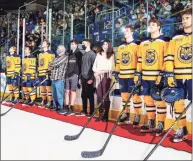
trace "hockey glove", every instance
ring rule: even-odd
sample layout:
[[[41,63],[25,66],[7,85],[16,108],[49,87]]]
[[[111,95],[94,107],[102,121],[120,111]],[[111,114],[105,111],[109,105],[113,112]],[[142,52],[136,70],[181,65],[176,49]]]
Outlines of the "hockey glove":
[[[140,72],[135,72],[134,77],[134,83],[139,86],[140,84],[141,86],[142,80],[142,73]]]
[[[17,79],[19,77],[19,73],[17,72],[16,71],[12,77],[12,79]]]
[[[155,83],[157,85],[159,85],[163,79],[163,72],[161,71],[158,76]]]
[[[30,81],[31,74],[26,74],[24,77],[24,81],[28,82],[29,81]]]
[[[39,79],[38,81],[37,79],[34,85],[34,87],[38,86],[40,83]]]
[[[50,80],[51,74],[52,73],[48,73],[46,76],[47,80]]]
[[[177,85],[175,77],[173,72],[166,72],[165,75],[165,85],[171,87],[176,87]]]
[[[118,75],[119,73],[115,71],[113,71],[112,75],[113,75],[116,81],[119,82],[119,76]]]

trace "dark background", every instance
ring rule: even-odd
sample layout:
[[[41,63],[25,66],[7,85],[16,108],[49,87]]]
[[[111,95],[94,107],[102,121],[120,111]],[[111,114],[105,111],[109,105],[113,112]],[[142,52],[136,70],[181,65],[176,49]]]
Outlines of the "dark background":
[[[32,1],[33,0],[0,0],[0,15],[8,13],[5,11],[10,10],[17,10],[20,6],[24,5],[24,2],[28,3]],[[37,0],[36,3],[44,5],[46,5],[47,1],[48,0]],[[24,8],[26,7],[22,8],[22,9],[26,9]]]

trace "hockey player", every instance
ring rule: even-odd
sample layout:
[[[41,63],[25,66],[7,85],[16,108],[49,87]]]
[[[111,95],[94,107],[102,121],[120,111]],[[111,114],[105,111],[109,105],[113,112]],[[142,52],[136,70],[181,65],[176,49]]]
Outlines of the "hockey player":
[[[36,82],[35,77],[36,79],[36,59],[34,55],[31,55],[31,49],[30,47],[26,47],[25,50],[25,56],[22,62],[23,64],[23,78],[22,76],[23,83],[22,87],[23,87],[24,96],[26,101],[23,102],[23,104],[28,104],[26,105],[32,106],[34,105],[34,101],[36,97],[35,91],[33,92],[31,92],[35,84]],[[26,94],[28,93],[31,91],[30,95]]]
[[[188,95],[188,100],[192,100],[192,9],[187,9],[182,12],[182,17],[183,33],[177,35],[173,37],[169,44],[167,55],[164,60],[165,60],[166,68],[167,74],[166,72],[167,82],[169,87],[177,87],[184,96],[183,98],[178,101],[174,102],[174,107],[175,117],[178,118],[180,114],[184,111],[185,107],[186,92]],[[187,139],[186,117],[186,115],[183,115],[183,116],[178,123],[178,127],[179,127],[175,134],[173,136],[173,142],[180,142]]]
[[[19,84],[20,74],[21,64],[21,60],[19,56],[16,52],[17,50],[15,46],[11,46],[9,50],[9,54],[6,57],[6,74],[7,80],[6,78],[8,88],[10,93],[10,102],[14,103],[18,103],[19,93]]]
[[[151,36],[152,37],[145,39],[147,40],[142,41],[139,47],[138,56],[137,71],[135,74],[134,82],[138,84],[142,84],[142,93],[144,96],[144,100],[148,118],[148,123],[145,125],[141,126],[141,132],[156,132],[156,136],[158,136],[162,134],[164,130],[164,123],[166,116],[166,105],[164,101],[155,101],[150,95],[150,91],[154,86],[159,84],[161,80],[161,74],[164,68],[164,54],[165,54],[168,47],[168,45],[169,39],[166,38],[161,35],[160,34],[161,25],[159,21],[156,19],[152,19],[149,21],[149,25]],[[157,107],[157,111],[158,123],[156,129],[155,128],[155,127],[156,105]]]
[[[49,69],[49,63],[55,58],[55,54],[51,51],[49,49],[50,44],[48,40],[44,40],[42,45],[43,51],[44,52],[40,54],[38,58],[38,74],[39,82],[41,82],[47,78],[47,79],[42,85],[41,83],[40,89],[41,91],[42,101],[39,107],[42,107],[51,108],[53,104],[52,98],[51,83],[50,77],[51,71]]]
[[[124,106],[126,102],[129,97],[132,90],[132,86],[134,86],[134,80],[133,82],[134,74],[136,69],[137,63],[137,54],[139,43],[138,43],[133,39],[133,35],[134,29],[132,26],[126,25],[124,29],[124,34],[126,41],[126,43],[120,46],[119,45],[118,52],[116,62],[116,71],[118,75],[119,78],[120,90],[122,98],[122,105]],[[135,94],[133,97],[133,102],[135,111],[135,115],[133,125],[134,126],[138,125],[140,120],[140,116],[142,103],[141,99],[139,95]],[[130,111],[130,105],[128,104],[125,111],[121,117],[120,122],[119,124],[128,123],[129,123]]]

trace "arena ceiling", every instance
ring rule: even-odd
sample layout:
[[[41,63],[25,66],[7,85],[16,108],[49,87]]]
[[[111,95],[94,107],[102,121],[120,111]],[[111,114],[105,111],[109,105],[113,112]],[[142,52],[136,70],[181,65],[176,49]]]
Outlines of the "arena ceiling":
[[[0,0],[0,10],[5,10],[3,11],[10,10],[17,10],[20,6],[24,5],[25,1],[27,3],[33,0]],[[40,4],[42,4],[46,5],[47,0],[37,0],[36,2]]]
[[[18,7],[24,4],[25,0],[0,0],[0,8],[3,10],[13,10],[18,9]]]

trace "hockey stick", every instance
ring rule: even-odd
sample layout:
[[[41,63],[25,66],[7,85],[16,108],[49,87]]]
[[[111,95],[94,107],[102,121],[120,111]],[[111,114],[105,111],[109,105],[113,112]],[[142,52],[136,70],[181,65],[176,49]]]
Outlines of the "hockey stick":
[[[108,95],[111,90],[115,84],[117,82],[114,81],[112,85],[109,89],[104,96],[102,100],[98,105],[96,109],[95,107],[95,110],[91,116],[87,121],[80,132],[76,135],[66,135],[64,136],[64,140],[70,141],[78,139],[89,123],[94,116],[96,111],[97,111],[104,101],[105,99]]]
[[[5,87],[1,100],[5,99],[4,98],[5,92],[7,87],[7,83],[6,83]]]
[[[123,108],[120,114],[119,115],[119,116],[112,129],[105,143],[101,149],[97,151],[83,151],[81,154],[82,157],[85,158],[93,158],[98,157],[102,155],[105,149],[113,134],[118,124],[118,121],[119,123],[121,117],[125,110],[125,109],[129,102],[134,92],[136,86],[134,86],[129,97],[126,102],[126,103]]]
[[[145,158],[144,161],[148,160],[149,158],[158,147],[160,145],[161,145],[162,142],[167,136],[171,131],[177,122],[179,121],[189,108],[190,106],[191,108],[192,101],[191,101],[180,115],[170,127],[163,137],[161,139],[154,147],[148,154]]]
[[[42,84],[47,80],[47,78],[45,79],[41,82],[39,82],[41,83],[36,86],[34,86],[33,90],[27,93],[26,94],[26,95],[30,95],[30,93],[34,92],[36,89],[38,87]],[[17,102],[16,104],[4,113],[3,112],[0,116],[4,116],[5,115],[11,110],[17,106],[15,105],[19,104]]]
[[[5,112],[1,114],[0,113],[0,117],[4,116],[10,111],[14,108],[16,107],[17,103],[15,105]],[[18,82],[18,86],[11,92],[15,93],[13,92],[16,91],[19,87],[20,86],[22,86],[20,85],[24,82],[20,83],[21,76]],[[0,102],[1,105],[3,102],[11,93],[6,97],[5,97],[3,101]]]
[[[14,90],[4,98],[2,97],[4,99],[1,99],[0,104],[4,103],[2,102],[5,101],[11,94],[12,93],[14,93],[19,87],[20,86],[21,86],[23,82],[21,83],[20,84],[20,79],[22,79],[22,74],[20,73],[23,73],[23,68],[21,68],[19,72],[21,75],[17,77],[19,77],[18,85],[15,89],[14,87]],[[7,85],[7,84],[6,83],[6,85]]]
[[[11,94],[12,93],[9,94],[4,98],[1,100],[0,104],[2,104],[4,100],[5,101]],[[13,93],[19,88],[17,87],[11,92]],[[23,82],[20,84],[19,85],[20,87]]]

